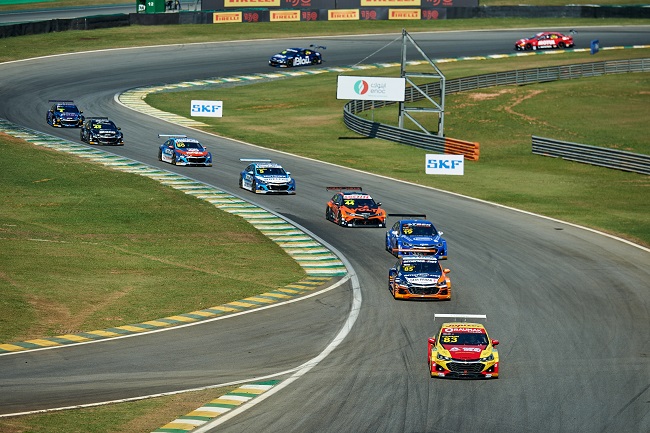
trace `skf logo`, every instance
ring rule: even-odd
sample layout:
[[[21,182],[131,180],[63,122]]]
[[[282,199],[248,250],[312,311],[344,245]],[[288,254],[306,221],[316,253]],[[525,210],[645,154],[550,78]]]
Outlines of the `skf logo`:
[[[426,154],[425,173],[428,174],[460,175],[464,174],[464,155],[446,155]]]
[[[363,95],[367,93],[369,89],[369,84],[364,80],[360,80],[355,83],[354,88],[355,93],[359,95]]]
[[[214,117],[222,117],[222,113],[223,105],[222,101],[213,101],[191,100],[191,116]]]

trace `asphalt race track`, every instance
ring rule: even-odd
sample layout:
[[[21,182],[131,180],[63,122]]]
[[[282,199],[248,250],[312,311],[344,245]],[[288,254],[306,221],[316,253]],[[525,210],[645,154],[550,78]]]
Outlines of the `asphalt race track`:
[[[353,65],[400,36],[396,34],[295,40],[201,44],[94,52],[0,64],[2,91],[0,118],[78,142],[80,131],[51,128],[44,122],[49,99],[74,99],[87,115],[108,115],[124,130],[126,146],[106,150],[167,170],[176,171],[253,201],[298,223],[326,241],[345,256],[358,276],[362,297],[358,318],[346,339],[321,362],[296,381],[219,426],[217,431],[312,432],[650,432],[650,255],[648,251],[592,231],[454,195],[238,143],[183,128],[129,110],[116,103],[113,95],[133,87],[268,71],[267,57],[282,48],[316,43],[327,46],[324,66]],[[218,384],[290,371],[320,354],[338,333],[350,313],[352,294],[350,282],[325,294],[280,307],[170,331],[84,345],[0,356],[0,414],[84,404]],[[451,302],[397,302],[387,290],[387,273],[394,260],[384,249],[384,229],[344,229],[324,220],[324,209],[331,194],[324,187],[338,184],[361,185],[391,212],[427,213],[448,240],[453,296]],[[426,339],[437,330],[433,313],[487,313],[490,336],[500,340],[501,378],[489,381],[430,379],[426,363]],[[433,59],[512,52],[514,40],[535,30],[460,32],[412,35]],[[297,196],[258,196],[238,189],[239,157],[271,157],[291,171],[297,181]],[[175,167],[157,161],[158,133],[183,133],[198,138],[212,150],[215,166],[210,168]],[[650,43],[650,27],[577,29],[577,48],[587,48],[591,39],[599,39],[601,47]],[[363,63],[399,62],[400,43],[396,41]]]

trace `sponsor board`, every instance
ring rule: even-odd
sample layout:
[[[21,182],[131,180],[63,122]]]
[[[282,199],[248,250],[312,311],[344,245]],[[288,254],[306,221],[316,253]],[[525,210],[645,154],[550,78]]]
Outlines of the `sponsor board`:
[[[270,11],[270,22],[274,22],[301,21],[300,14],[300,10],[294,10],[292,11]]]
[[[464,155],[432,154],[426,154],[425,173],[427,174],[454,175],[464,175]]]
[[[417,7],[421,6],[421,0],[360,0],[360,5],[363,7],[391,7],[400,6]]]
[[[191,116],[200,117],[222,117],[223,103],[222,101],[193,100],[191,102]]]
[[[242,12],[214,12],[213,15],[213,23],[222,23],[237,22],[242,23]]]
[[[360,16],[359,9],[342,9],[338,10],[328,10],[328,20],[332,21],[339,20],[359,20]]]
[[[421,20],[421,9],[389,9],[388,18],[390,20]]]
[[[281,0],[224,0],[224,7],[229,8],[236,7],[240,8],[247,7],[279,7],[281,4]]]
[[[348,76],[339,76],[337,82],[337,99],[360,100],[377,100],[399,102],[405,101],[405,78],[370,77]]]

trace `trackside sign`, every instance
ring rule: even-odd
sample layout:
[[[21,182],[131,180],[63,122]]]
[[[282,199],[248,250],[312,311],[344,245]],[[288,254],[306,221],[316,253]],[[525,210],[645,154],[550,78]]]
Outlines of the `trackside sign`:
[[[210,117],[222,117],[222,113],[223,105],[222,101],[191,100],[191,116]]]
[[[425,174],[448,175],[464,175],[464,155],[428,154],[426,155]]]
[[[368,77],[350,76],[338,76],[337,87],[337,99],[356,100],[375,100],[401,102],[405,101],[405,78]]]

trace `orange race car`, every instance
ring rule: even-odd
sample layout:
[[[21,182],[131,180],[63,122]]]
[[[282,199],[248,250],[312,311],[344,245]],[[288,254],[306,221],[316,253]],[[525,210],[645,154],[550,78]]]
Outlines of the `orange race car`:
[[[442,323],[441,327],[436,337],[429,337],[428,342],[428,364],[431,377],[470,378],[499,378],[499,356],[496,347],[500,341],[490,339],[484,326],[478,323],[466,323],[466,319],[486,319],[486,315],[466,314],[462,315],[456,314],[434,314],[434,318],[451,318],[455,321]]]
[[[371,196],[362,192],[362,187],[327,187],[326,190],[334,190],[339,191],[328,201],[325,213],[326,219],[345,227],[365,226],[368,227],[386,227],[386,213],[381,207],[381,202],[375,202]]]

